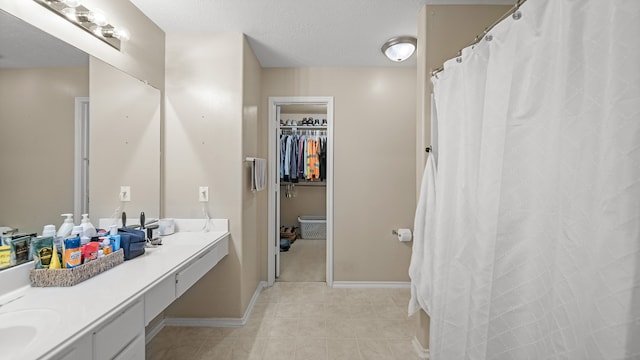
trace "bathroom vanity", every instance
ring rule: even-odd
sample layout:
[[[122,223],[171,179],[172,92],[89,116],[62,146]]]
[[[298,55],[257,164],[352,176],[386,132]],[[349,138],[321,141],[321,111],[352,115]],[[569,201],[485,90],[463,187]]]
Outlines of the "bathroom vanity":
[[[28,277],[24,286],[0,298],[0,358],[15,359],[53,359],[57,360],[116,359],[145,359],[145,326],[210,270],[227,255],[229,236],[227,220],[176,220],[177,233],[163,238],[162,245],[154,248],[147,248],[145,254],[72,287],[35,288],[28,285]]]

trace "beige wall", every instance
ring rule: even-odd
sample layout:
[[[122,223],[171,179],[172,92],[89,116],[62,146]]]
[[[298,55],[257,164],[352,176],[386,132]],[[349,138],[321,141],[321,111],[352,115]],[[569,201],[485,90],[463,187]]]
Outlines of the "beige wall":
[[[231,237],[229,253],[220,263],[168,309],[167,315],[175,317],[241,317],[256,287],[258,277],[257,236],[265,236],[256,227],[256,219],[267,211],[260,208],[262,194],[252,194],[248,189],[248,166],[244,160],[245,156],[254,156],[257,148],[257,92],[259,88],[259,67],[242,34],[238,33],[221,34],[171,34],[167,35],[166,76],[166,130],[164,138],[165,164],[163,171],[165,179],[165,214],[170,217],[203,217],[197,194],[198,185],[209,186],[210,200],[205,207],[212,218],[229,218]]]
[[[326,216],[326,186],[315,186],[295,185],[295,192],[296,196],[288,199],[285,195],[285,187],[281,187],[280,198],[280,224],[283,226],[299,226],[298,220],[298,216],[305,216],[309,215],[318,216]]]
[[[0,198],[3,204],[0,208],[0,226],[17,227],[20,231],[41,232],[44,224],[54,224],[58,226],[62,219],[59,214],[73,211],[74,141],[74,129],[75,97],[89,96],[89,67],[62,67],[57,68],[5,69],[0,71],[0,185]]]
[[[334,281],[408,281],[407,273],[410,255],[410,244],[399,243],[390,232],[399,227],[411,227],[415,208],[415,120],[416,114],[415,69],[407,68],[287,68],[287,69],[263,69],[262,99],[265,109],[269,96],[334,96],[334,150]],[[268,120],[265,112],[260,123],[262,135],[266,140]],[[267,146],[262,145],[262,153],[267,154]]]
[[[250,163],[244,163],[242,179],[243,214],[242,219],[243,235],[242,304],[242,308],[246,310],[260,280],[264,280],[261,276],[264,272],[261,268],[260,249],[261,243],[266,242],[267,232],[258,227],[258,218],[267,216],[267,204],[266,191],[254,192],[250,191],[251,179]],[[243,105],[242,110],[243,126],[242,131],[243,157],[253,157],[258,156],[259,149],[258,136],[258,130],[261,76],[262,69],[257,58],[248,44],[247,39],[243,36],[242,42],[243,60]]]
[[[91,56],[90,61],[90,168],[89,206],[91,219],[97,225],[98,219],[112,217],[116,208],[122,206],[121,210],[127,212],[130,224],[138,224],[140,212],[144,211],[147,219],[160,217],[160,108],[161,100],[160,91]],[[120,186],[130,186],[131,201],[120,204]]]
[[[420,12],[418,16],[419,31],[418,38],[418,71],[417,86],[418,90],[417,119],[417,152],[423,154],[425,146],[430,145],[431,109],[430,96],[432,92],[432,86],[430,80],[431,72],[440,67],[447,60],[456,56],[459,50],[467,46],[480,34],[509,10],[512,6],[494,5],[427,5]],[[429,317],[421,311],[419,317],[417,338],[424,347],[428,349],[429,333]],[[416,163],[416,184],[420,184],[426,156],[422,155]]]

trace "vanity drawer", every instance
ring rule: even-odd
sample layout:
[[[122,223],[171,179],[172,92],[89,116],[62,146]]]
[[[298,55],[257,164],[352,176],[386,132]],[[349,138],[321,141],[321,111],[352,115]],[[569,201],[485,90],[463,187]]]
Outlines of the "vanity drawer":
[[[141,333],[136,337],[134,341],[129,344],[123,351],[114,358],[114,360],[140,360],[145,359],[145,339],[144,334]]]
[[[216,245],[193,261],[183,269],[176,274],[176,279],[175,294],[176,298],[180,297],[185,292],[203,276],[212,268],[216,265],[220,258],[217,245]]]
[[[142,301],[137,301],[129,306],[127,309],[121,310],[119,314],[110,322],[103,326],[93,334],[94,360],[112,359],[119,353],[139,334],[143,331],[144,315],[144,306]]]
[[[55,360],[82,360],[91,359],[92,349],[92,345],[91,341],[90,332],[63,350],[61,355],[54,357]]]
[[[154,286],[145,293],[145,326],[146,326],[169,305],[175,300],[176,291],[175,290],[176,283],[174,274],[172,274]]]

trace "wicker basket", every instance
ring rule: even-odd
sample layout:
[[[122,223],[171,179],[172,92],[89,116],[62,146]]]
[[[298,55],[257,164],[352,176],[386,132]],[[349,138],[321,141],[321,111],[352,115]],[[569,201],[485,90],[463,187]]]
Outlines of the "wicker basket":
[[[326,217],[322,216],[299,216],[298,220],[300,224],[301,232],[301,239],[326,239]]]
[[[124,262],[124,253],[122,248],[117,251],[101,258],[87,263],[74,268],[52,269],[31,269],[30,274],[30,278],[31,286],[36,287],[66,287],[73,286],[103,272],[108,270]]]

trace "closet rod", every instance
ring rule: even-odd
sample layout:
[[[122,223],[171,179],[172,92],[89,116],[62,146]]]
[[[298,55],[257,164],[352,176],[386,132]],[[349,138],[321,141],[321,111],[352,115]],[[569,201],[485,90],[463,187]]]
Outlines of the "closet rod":
[[[286,182],[282,182],[281,181],[280,186],[294,185],[295,186],[318,186],[323,187],[321,186],[326,186],[326,182],[322,181],[318,181],[316,182],[300,182],[296,183]]]
[[[491,30],[503,20],[510,16],[515,14],[519,9],[527,0],[517,0],[516,4],[508,11],[504,14],[497,20],[488,27],[480,34],[476,36],[472,42],[463,48],[463,49],[470,46],[474,46],[480,42]],[[436,76],[444,70],[444,63],[443,65],[435,69],[431,72],[431,76]],[[457,54],[457,57],[460,57],[462,52],[462,48]],[[518,17],[516,20],[520,18]]]
[[[312,130],[322,130],[326,131],[328,127],[324,126],[319,126],[321,127],[313,126],[306,126],[300,125],[302,126],[281,126],[280,129],[285,130],[297,131]]]

